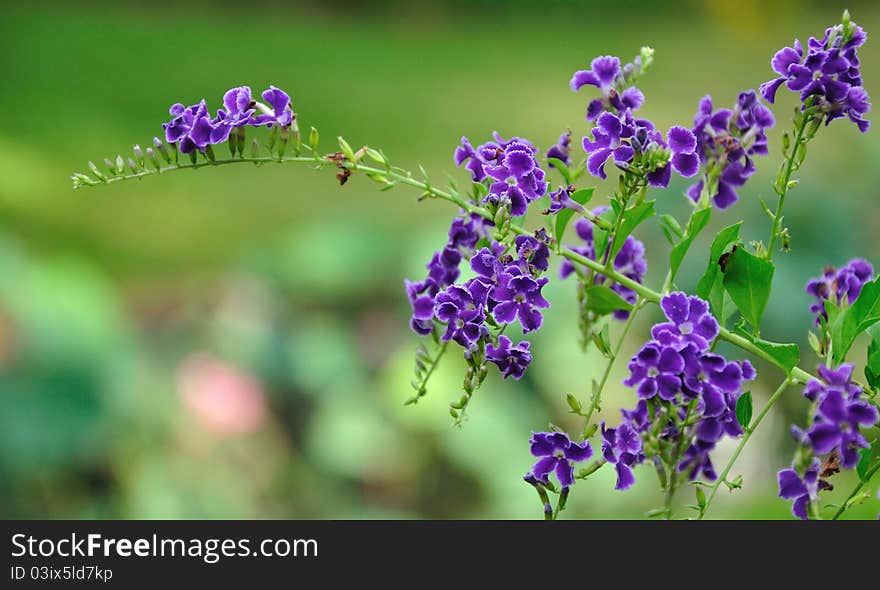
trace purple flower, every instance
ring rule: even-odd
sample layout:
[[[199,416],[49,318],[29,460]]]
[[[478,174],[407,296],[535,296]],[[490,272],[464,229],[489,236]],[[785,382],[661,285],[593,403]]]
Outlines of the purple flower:
[[[703,161],[705,169],[720,170],[709,197],[718,209],[726,209],[738,199],[737,191],[756,170],[750,156],[767,153],[767,141],[766,130],[776,124],[773,115],[759,100],[753,89],[740,94],[735,108],[714,110],[710,95],[701,99],[695,119],[693,132],[697,140],[697,153]],[[687,194],[694,202],[699,202],[705,185],[705,177],[688,189]]]
[[[740,363],[727,361],[723,356],[715,353],[704,352],[700,354],[693,343],[689,343],[682,351],[682,357],[685,362],[684,377],[685,392],[690,399],[700,395],[702,403],[702,414],[706,417],[717,417],[723,415],[728,408],[728,400],[724,394],[734,394],[739,391],[743,380],[743,371]]]
[[[799,40],[795,40],[793,47],[784,47],[777,52],[771,61],[771,66],[778,76],[761,85],[761,93],[768,102],[773,103],[779,87],[784,83],[788,89],[799,93],[803,107],[816,106],[827,124],[834,119],[848,116],[863,133],[868,130],[870,123],[863,117],[870,109],[869,97],[862,85],[859,59],[857,49],[866,41],[866,33],[851,21],[827,29],[822,39],[810,38],[806,51]]]
[[[265,125],[270,128],[276,124],[282,127],[286,127],[292,124],[294,116],[291,106],[289,95],[282,90],[272,85],[268,89],[262,92],[262,97],[271,107],[271,109],[261,103],[257,103],[256,106],[262,113],[256,116],[251,119],[251,124],[257,126]]]
[[[197,150],[204,151],[211,142],[211,138],[214,128],[207,111],[204,98],[199,104],[185,107],[179,102],[170,107],[169,112],[173,117],[170,122],[163,124],[166,140],[170,143],[178,143],[181,153],[191,153]]]
[[[815,453],[826,454],[837,448],[841,461],[841,466],[846,469],[854,468],[860,459],[858,449],[871,446],[860,431],[860,427],[870,427],[876,424],[880,418],[877,408],[869,403],[861,400],[861,389],[856,393],[849,379],[852,371],[852,365],[842,365],[843,372],[836,372],[825,369],[823,377],[829,377],[833,382],[824,384],[813,381],[805,389],[804,394],[817,403],[812,425],[806,432],[806,438]],[[840,378],[845,376],[847,381],[841,382]]]
[[[697,145],[697,141],[694,133],[690,130],[680,126],[674,126],[669,129],[667,135],[668,143],[672,154],[671,161],[672,167],[684,177],[690,177],[695,175],[698,171],[700,160],[695,152]]]
[[[584,150],[589,156],[587,163],[587,169],[591,175],[605,179],[607,176],[604,170],[605,163],[612,157],[616,165],[624,166],[633,159],[635,151],[631,144],[620,140],[632,136],[633,130],[631,126],[625,126],[623,120],[608,111],[598,117],[596,126],[592,131],[593,141],[586,137],[582,141]]]
[[[451,285],[437,295],[435,299],[435,315],[437,319],[447,324],[447,330],[441,338],[445,341],[452,339],[466,348],[473,344],[484,335],[485,329],[483,322],[485,318],[484,308],[488,291],[488,287],[476,278],[463,285]]]
[[[690,342],[696,345],[697,351],[702,352],[708,350],[710,344],[718,334],[719,328],[717,321],[711,314],[707,302],[695,296],[689,296],[681,292],[674,292],[662,297],[661,306],[669,322],[658,324],[652,328],[652,336],[661,344],[684,346]]]
[[[526,479],[532,478],[542,483],[549,483],[548,479],[551,472],[555,472],[558,481],[563,488],[568,488],[574,484],[574,469],[573,464],[585,461],[593,455],[593,450],[588,440],[579,444],[572,441],[564,432],[539,432],[534,433],[530,441],[530,452],[538,459]]]
[[[602,451],[604,459],[609,463],[614,465],[617,476],[616,490],[628,490],[635,482],[632,466],[642,462],[644,458],[641,438],[638,432],[629,424],[625,422],[614,428],[606,428],[604,421],[601,425],[602,443]]]
[[[491,342],[486,345],[486,360],[495,363],[501,372],[504,378],[513,377],[513,379],[518,380],[522,377],[532,358],[530,351],[530,343],[527,341],[522,341],[513,346],[511,340],[502,334],[498,339],[498,344],[497,349]]]
[[[827,320],[827,313],[823,302],[830,301],[838,306],[845,302],[850,304],[855,301],[865,283],[873,279],[873,268],[870,263],[862,259],[853,259],[838,270],[830,266],[825,268],[822,275],[808,281],[806,285],[806,292],[816,300],[810,307],[810,311],[816,315],[816,324],[820,325],[823,320]]]
[[[819,478],[821,467],[819,460],[814,458],[802,477],[795,468],[780,470],[778,474],[779,497],[788,500],[793,500],[792,512],[795,517],[804,520],[808,519],[808,508],[810,504],[818,500],[818,490],[823,489],[828,489],[829,485],[824,480]]]
[[[582,141],[584,150],[588,154],[587,169],[590,174],[603,179],[607,177],[604,168],[610,158],[620,169],[641,170],[650,185],[664,187],[668,185],[673,168],[683,177],[695,176],[699,169],[699,157],[696,153],[697,140],[690,130],[677,126],[672,127],[667,135],[668,143],[650,121],[633,118],[631,111],[627,109],[617,116],[608,110],[600,114],[592,131],[592,139],[584,137]]]
[[[643,73],[646,65],[639,55],[632,62],[621,67],[619,58],[611,56],[605,56],[594,59],[591,65],[591,69],[575,72],[569,85],[575,92],[585,85],[592,85],[601,90],[601,98],[592,99],[587,108],[586,115],[587,120],[594,121],[605,111],[621,115],[627,111],[637,111],[644,102],[644,96],[638,88],[630,85],[637,77]]]
[[[577,91],[585,85],[592,85],[603,90],[607,90],[611,88],[616,79],[622,74],[619,58],[611,56],[603,56],[593,59],[590,70],[581,70],[574,73],[570,83],[572,90]]]
[[[462,137],[461,144],[455,151],[454,160],[458,166],[467,163],[466,167],[471,171],[473,182],[480,182],[486,179],[490,179],[489,192],[482,202],[497,205],[507,205],[512,216],[520,216],[525,214],[529,203],[543,196],[547,192],[548,184],[545,179],[546,174],[536,159],[536,149],[531,143],[520,138],[504,140],[495,132],[493,140],[474,149],[466,137]]]
[[[710,453],[716,446],[714,442],[709,442],[698,439],[689,446],[685,452],[682,460],[677,467],[678,472],[684,472],[689,470],[689,479],[694,480],[701,476],[710,481],[714,481],[718,478],[710,457]]]
[[[417,282],[405,281],[406,292],[413,312],[410,322],[411,329],[420,335],[428,335],[433,331],[434,299],[438,293],[454,283],[460,277],[459,265],[464,255],[471,256],[476,243],[485,233],[482,218],[458,217],[453,220],[449,230],[447,242],[441,250],[435,252],[427,266],[428,275],[424,281]]]
[[[666,400],[673,400],[681,390],[682,381],[680,376],[685,367],[685,361],[681,354],[674,348],[670,346],[665,346],[653,341],[644,345],[642,349],[629,362],[630,377],[623,382],[626,386],[635,387],[640,398],[649,399],[659,394],[660,398]]]
[[[557,190],[549,194],[550,202],[550,206],[543,213],[546,215],[554,215],[563,209],[570,209],[576,212],[585,212],[586,210],[583,206],[570,197],[575,191],[575,187],[570,185],[561,187]]]
[[[252,98],[250,86],[242,86],[228,90],[223,97],[224,108],[218,109],[216,118],[211,122],[214,126],[211,136],[211,143],[215,144],[225,142],[233,128],[242,126],[250,123],[251,117],[255,111],[255,103]]]
[[[567,165],[570,161],[569,155],[570,151],[571,135],[572,135],[571,130],[568,130],[560,136],[558,142],[547,150],[546,157],[549,158],[555,158]],[[549,167],[553,167],[553,163],[549,163]]]
[[[498,285],[491,290],[490,297],[497,303],[493,310],[493,316],[500,323],[511,323],[518,318],[523,330],[523,334],[540,328],[544,318],[538,308],[547,308],[551,305],[543,297],[540,291],[549,279],[543,278],[538,279],[522,274],[513,274],[505,272],[498,277]]]
[[[515,238],[515,247],[519,260],[522,264],[524,270],[536,275],[547,270],[549,266],[549,262],[550,254],[545,235],[543,240],[535,237],[523,235],[520,235]]]

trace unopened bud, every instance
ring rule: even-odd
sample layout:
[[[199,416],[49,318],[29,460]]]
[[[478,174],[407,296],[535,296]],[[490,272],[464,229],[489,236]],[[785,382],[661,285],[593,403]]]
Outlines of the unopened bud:
[[[157,172],[161,170],[161,164],[153,148],[149,147],[146,150],[146,156]]]
[[[319,144],[319,132],[315,127],[311,127],[309,135],[309,140],[308,138],[309,146],[313,152],[317,152]]]
[[[102,181],[106,181],[106,176],[98,170],[97,166],[93,162],[89,161],[88,166],[91,171],[95,177]]]
[[[167,149],[165,143],[157,137],[153,137],[153,144],[156,151],[168,165],[171,163],[171,159]]]
[[[134,157],[139,166],[143,168],[145,159],[143,150],[140,146],[136,144],[133,148]]]

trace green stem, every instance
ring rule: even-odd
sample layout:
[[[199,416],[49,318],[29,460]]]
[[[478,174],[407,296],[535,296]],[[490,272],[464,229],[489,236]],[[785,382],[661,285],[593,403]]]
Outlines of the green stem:
[[[744,428],[744,434],[737,447],[719,476],[712,486],[705,507],[698,517],[702,520],[717,493],[720,487],[726,480],[732,468],[735,463],[754,432],[772,407],[778,400],[791,383],[787,378],[777,389],[769,399],[764,407],[752,423]]]
[[[838,520],[849,507],[850,502],[874,476],[880,469],[880,462],[879,462],[866,472],[864,479],[862,477],[854,488],[832,517],[832,520]]]
[[[807,125],[812,119],[805,114],[801,114],[800,119],[800,124],[796,126],[794,143],[791,147],[787,160],[781,172],[782,174],[777,178],[776,191],[779,196],[776,211],[771,226],[771,232],[769,237],[766,256],[768,260],[771,260],[773,255],[777,236],[781,228],[782,214],[786,196],[789,191],[789,184],[796,165],[795,163],[797,158]]]
[[[485,208],[478,206],[464,199],[457,194],[444,191],[407,175],[402,174],[393,169],[377,168],[357,163],[343,162],[342,166],[353,171],[383,176],[400,183],[417,188],[432,196],[454,203],[466,212],[480,215],[491,220],[493,215]],[[648,302],[659,304],[662,294],[655,291],[604,265],[571,250],[563,249],[559,254],[569,260],[604,276],[632,290],[639,296]],[[228,159],[178,166],[169,166],[159,169],[163,172],[245,162],[258,163],[285,163],[289,162],[311,164],[318,168],[337,167],[336,162],[322,158],[304,156],[276,158],[270,157]],[[718,338],[728,342],[784,370],[780,362],[744,338],[720,327]],[[796,366],[791,372],[791,378],[796,382],[804,384],[816,377]],[[147,176],[159,173],[154,169],[148,169],[141,172],[107,179],[107,183]],[[530,230],[512,224],[511,231],[521,235],[531,235]],[[607,221],[601,220],[607,227]]]
[[[585,439],[588,435],[592,416],[599,406],[601,402],[601,396],[615,362],[618,357],[625,339],[634,321],[635,317],[644,305],[644,299],[639,298],[633,307],[620,335],[612,351],[596,390],[593,393],[590,405],[584,417],[585,421],[584,428],[581,435],[581,439]]]
[[[668,465],[668,477],[664,504],[666,511],[666,519],[671,520],[673,514],[672,507],[672,502],[679,483],[683,474],[679,474],[677,467],[687,447],[686,442],[691,440],[692,436],[685,436],[684,431],[687,423],[690,419],[697,404],[696,400],[688,405],[687,412],[684,419],[679,427],[681,435],[679,441]]]

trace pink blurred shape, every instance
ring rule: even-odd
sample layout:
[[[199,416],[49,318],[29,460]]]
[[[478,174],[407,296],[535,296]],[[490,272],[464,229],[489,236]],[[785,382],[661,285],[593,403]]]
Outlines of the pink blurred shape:
[[[189,356],[180,366],[177,373],[177,381],[178,389],[188,410],[200,424],[218,436],[230,437],[247,435],[259,429],[266,422],[267,412],[266,399],[261,383],[253,376],[240,370],[226,362],[204,353],[197,353]]]

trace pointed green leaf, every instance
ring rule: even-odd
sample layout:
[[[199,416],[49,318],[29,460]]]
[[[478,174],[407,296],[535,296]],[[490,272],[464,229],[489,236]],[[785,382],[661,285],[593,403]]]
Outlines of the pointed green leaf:
[[[832,351],[835,361],[842,362],[857,336],[875,324],[880,320],[880,277],[867,283],[863,286],[859,295],[852,305],[841,311],[838,317],[832,321],[831,317],[829,316],[833,346]]]
[[[618,310],[632,310],[632,305],[625,301],[615,292],[608,287],[603,285],[595,285],[585,289],[586,297],[586,309],[592,311],[598,315],[606,315]]]
[[[613,259],[622,247],[627,237],[644,221],[654,215],[654,201],[645,201],[628,208],[623,213],[623,219],[619,230],[614,238],[609,258]]]
[[[729,245],[738,239],[741,221],[719,231],[716,235],[711,246],[707,270],[699,281],[696,290],[698,296],[709,301],[714,315],[721,321],[723,297],[723,286],[721,282],[721,270],[719,266],[719,260]],[[709,295],[714,292],[717,305],[712,305],[712,299]]]
[[[735,333],[745,338],[751,342],[757,347],[769,355],[779,367],[786,371],[789,375],[794,367],[798,364],[800,359],[799,346],[793,343],[778,343],[769,341],[756,337],[744,329],[742,324],[733,329]]]
[[[560,172],[567,185],[571,185],[573,179],[571,171],[567,165],[559,159],[553,158],[547,158],[548,163],[549,163]]]
[[[860,450],[860,459],[856,467],[857,474],[862,482],[865,482],[868,469],[870,465],[872,456],[873,455],[872,448],[864,448]]]
[[[750,391],[746,391],[737,399],[735,411],[737,420],[739,424],[744,430],[748,430],[749,425],[751,421],[753,413],[753,408],[752,397]]]
[[[699,234],[709,223],[711,216],[711,208],[705,208],[694,212],[689,221],[684,235],[678,244],[672,250],[670,254],[670,271],[672,279],[674,279],[683,260],[694,240]]]
[[[746,320],[751,324],[756,332],[760,326],[760,322],[769,299],[774,271],[774,266],[769,260],[758,257],[750,253],[744,248],[740,247],[733,250],[728,259],[723,274],[723,284],[726,291],[730,294],[731,298]]]
[[[677,244],[684,235],[684,233],[678,221],[672,215],[666,214],[658,216],[658,221],[664,234],[669,242],[673,245]]]

